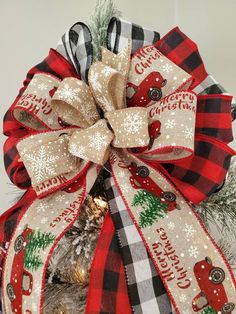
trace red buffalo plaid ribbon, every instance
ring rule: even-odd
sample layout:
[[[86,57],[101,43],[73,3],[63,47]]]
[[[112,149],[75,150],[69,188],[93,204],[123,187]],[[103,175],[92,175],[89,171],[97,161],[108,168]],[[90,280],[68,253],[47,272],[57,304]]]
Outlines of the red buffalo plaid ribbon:
[[[157,165],[174,183],[187,199],[196,204],[205,199],[215,191],[221,185],[224,180],[230,164],[230,158],[236,153],[226,145],[232,140],[231,101],[233,97],[220,94],[198,96],[196,123],[195,151],[193,157],[173,165],[168,163]],[[38,73],[49,73],[61,79],[68,77],[79,77],[72,65],[56,51],[52,49],[44,60],[29,71],[17,98],[4,116],[4,134],[8,137],[4,146],[4,160],[7,173],[13,183],[20,188],[28,189],[20,201],[1,216],[0,231],[0,245],[6,249],[6,244],[10,239],[11,234],[23,210],[36,196],[31,187],[30,179],[17,151],[16,146],[17,141],[24,136],[30,134],[33,130],[27,129],[12,118],[12,110],[34,75]],[[117,312],[122,308],[129,309],[129,303],[125,284],[124,268],[118,251],[113,244],[115,231],[109,217],[106,218],[98,245],[92,267],[92,278],[90,284],[89,295],[93,295],[97,301],[93,304],[88,302],[89,313],[108,313]],[[176,27],[154,45],[172,61],[194,77],[196,82],[199,84],[208,76],[195,43]],[[113,287],[107,286],[106,278],[115,279]],[[110,264],[109,259],[116,259],[115,266]],[[98,259],[104,254],[101,264]],[[107,239],[104,243],[101,239]],[[113,304],[109,305],[111,299]],[[106,243],[106,248],[102,245]]]

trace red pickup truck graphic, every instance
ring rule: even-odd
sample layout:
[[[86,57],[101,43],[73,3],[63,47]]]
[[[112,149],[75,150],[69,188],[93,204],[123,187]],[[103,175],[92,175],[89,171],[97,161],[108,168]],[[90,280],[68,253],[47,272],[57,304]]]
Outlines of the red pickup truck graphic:
[[[223,282],[225,278],[225,273],[222,268],[213,266],[210,258],[206,256],[205,260],[200,261],[196,263],[193,270],[199,286],[200,290],[199,294],[193,299],[192,306],[194,311],[197,312],[201,310],[207,306],[211,306],[216,312],[220,312],[222,314],[229,314],[235,309],[235,304],[231,302],[228,302],[227,294],[224,288]]]
[[[21,235],[18,236],[15,241],[14,246],[15,253],[11,275],[10,282],[8,283],[6,288],[8,297],[11,303],[11,308],[14,313],[22,313],[22,299],[23,295],[30,295],[32,291],[33,283],[33,278],[31,273],[24,269],[24,262],[25,248],[28,242],[27,236],[32,233],[32,229],[31,229],[26,226]],[[30,310],[26,310],[26,313],[30,314],[31,312]]]
[[[151,101],[157,101],[161,99],[162,97],[162,88],[166,85],[167,81],[167,80],[163,78],[161,74],[158,72],[152,72],[140,83],[139,87],[134,84],[130,82],[128,82],[127,87],[127,106],[130,107],[140,106],[143,107],[147,106]]]
[[[154,120],[148,127],[149,135],[150,139],[149,144],[146,146],[134,148],[131,148],[131,151],[134,153],[141,153],[149,149],[149,151],[152,147],[154,142],[161,134],[161,122],[158,120]]]
[[[129,166],[124,166],[126,165],[119,164],[120,167],[126,168],[131,172],[130,181],[131,185],[136,189],[140,189],[142,188],[150,192],[159,198],[163,203],[168,204],[168,211],[171,211],[175,209],[178,209],[178,205],[176,203],[176,196],[173,192],[167,191],[163,191],[149,176],[149,171],[147,167],[145,166],[137,166],[136,163],[132,162]]]

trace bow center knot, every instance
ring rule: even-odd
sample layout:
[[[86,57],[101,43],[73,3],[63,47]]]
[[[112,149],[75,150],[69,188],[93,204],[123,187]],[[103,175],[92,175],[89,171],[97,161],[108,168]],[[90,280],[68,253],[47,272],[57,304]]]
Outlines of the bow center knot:
[[[88,77],[89,85],[82,81],[75,78],[67,78],[62,81],[53,96],[51,102],[51,106],[66,123],[75,125],[81,128],[74,131],[69,140],[68,149],[73,156],[102,165],[106,162],[109,156],[110,146],[118,148],[130,148],[147,146],[149,144],[148,119],[147,109],[139,107],[126,108],[125,99],[125,91],[130,62],[130,54],[131,48],[129,44],[122,52],[116,55],[104,48],[102,50],[102,61],[93,63],[90,68]],[[100,119],[96,104],[103,111],[104,119]]]

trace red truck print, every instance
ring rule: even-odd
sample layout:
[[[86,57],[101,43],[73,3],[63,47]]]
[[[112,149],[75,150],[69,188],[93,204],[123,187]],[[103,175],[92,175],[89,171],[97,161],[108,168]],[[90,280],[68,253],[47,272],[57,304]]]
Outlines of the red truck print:
[[[24,262],[25,248],[28,242],[27,236],[32,233],[32,229],[31,229],[26,226],[21,235],[18,236],[15,241],[14,246],[15,253],[11,275],[10,282],[8,283],[6,288],[8,297],[11,303],[11,308],[14,313],[22,313],[22,299],[23,295],[30,295],[32,291],[33,283],[33,278],[31,273],[24,269]],[[31,310],[26,310],[26,313],[31,313]]]
[[[127,166],[120,164],[120,167],[127,168],[131,173],[130,182],[132,186],[136,189],[140,189],[142,188],[150,192],[159,198],[163,203],[168,204],[168,211],[171,211],[175,209],[179,209],[177,204],[176,203],[176,196],[173,192],[167,191],[163,191],[149,176],[149,171],[147,167],[145,166],[137,166],[136,163],[132,162],[129,166]]]
[[[199,286],[200,290],[199,294],[193,299],[192,306],[194,311],[197,312],[203,309],[207,306],[211,306],[216,312],[220,312],[222,314],[229,314],[235,309],[235,304],[231,302],[228,302],[227,294],[224,288],[223,282],[225,278],[225,273],[222,268],[213,266],[210,258],[206,256],[205,260],[200,261],[196,263],[193,270]]]
[[[127,87],[127,106],[129,107],[133,107],[138,106],[145,107],[152,101],[157,101],[161,99],[162,97],[162,88],[166,85],[167,81],[167,80],[163,78],[161,74],[158,72],[152,72],[140,83],[139,87],[134,84],[130,82],[128,82]]]
[[[131,148],[131,151],[134,153],[141,153],[147,150],[150,150],[152,147],[155,140],[156,139],[161,135],[161,122],[158,120],[156,120],[152,122],[148,127],[149,134],[150,140],[148,145],[143,147]]]

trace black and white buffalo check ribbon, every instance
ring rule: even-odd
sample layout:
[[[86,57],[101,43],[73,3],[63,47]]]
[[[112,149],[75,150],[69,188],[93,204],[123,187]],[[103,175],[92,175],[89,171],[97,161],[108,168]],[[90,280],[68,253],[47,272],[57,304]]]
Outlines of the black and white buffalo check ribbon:
[[[154,43],[160,39],[160,34],[157,32],[149,30],[138,25],[125,20],[119,18],[113,17],[110,21],[107,31],[107,48],[115,53],[119,52],[127,46],[129,39],[132,43],[132,55],[140,48],[146,45],[149,45]]]
[[[123,201],[118,191],[113,178],[107,178],[105,181],[106,191],[112,218],[115,226],[121,251],[123,261],[125,268],[127,280],[127,285],[132,309],[135,314],[147,313],[166,314],[175,313],[160,277],[156,270],[154,265],[135,226]]]
[[[82,80],[87,81],[88,72],[93,60],[93,49],[91,32],[85,24],[80,22],[73,25],[61,38],[57,46],[57,51],[67,59],[73,65],[77,72],[81,77]],[[161,38],[158,32],[148,30],[136,24],[117,18],[113,17],[108,25],[107,34],[107,48],[113,52],[117,53],[127,46],[128,43],[131,39],[132,53],[134,53],[143,46],[152,44]]]

